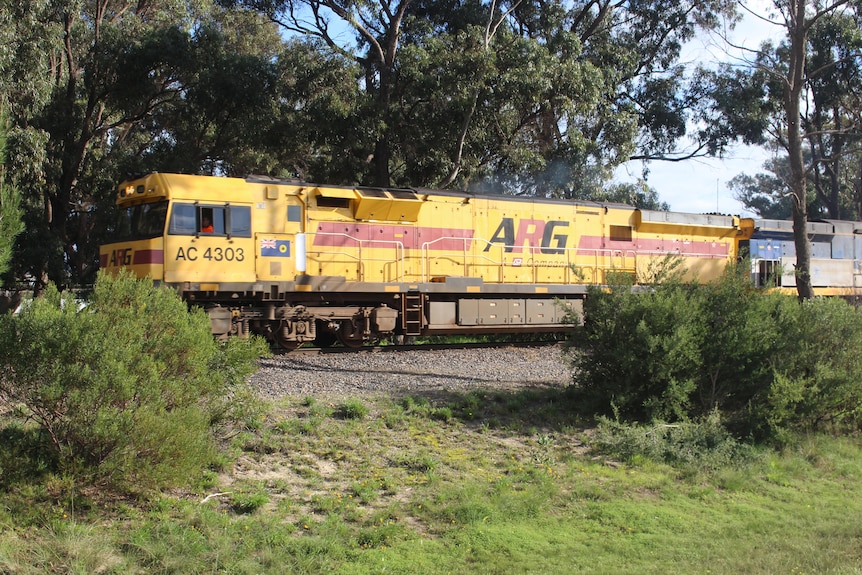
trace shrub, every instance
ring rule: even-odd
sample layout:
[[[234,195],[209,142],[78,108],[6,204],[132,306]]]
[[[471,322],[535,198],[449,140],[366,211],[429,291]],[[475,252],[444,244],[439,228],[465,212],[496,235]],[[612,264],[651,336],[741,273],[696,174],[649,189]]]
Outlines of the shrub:
[[[654,423],[649,425],[627,424],[605,417],[601,417],[590,446],[595,451],[628,462],[634,462],[641,458],[661,463],[698,469],[718,469],[754,458],[754,449],[737,441],[723,426],[718,413],[715,412],[697,422],[686,422],[675,424]]]
[[[0,397],[43,430],[57,456],[58,466],[65,472],[122,489],[145,489],[191,481],[213,455],[213,429],[250,406],[246,380],[255,367],[257,357],[266,350],[259,341],[218,343],[211,337],[208,318],[202,310],[189,311],[175,292],[123,274],[115,278],[99,276],[91,300],[83,308],[70,296],[51,288],[17,316],[0,317],[0,364],[5,375],[0,380]]]
[[[785,352],[773,365],[774,379],[761,405],[761,410],[753,412],[765,419],[770,429],[827,429],[840,431],[849,428],[858,428],[862,418],[862,317],[857,310],[839,299],[814,299],[795,306],[792,327],[796,327],[792,340],[786,343]]]
[[[586,324],[573,340],[574,398],[588,414],[616,415],[623,421],[649,422],[653,421],[680,422],[699,420],[717,409],[725,426],[742,437],[782,439],[788,431],[859,426],[862,407],[862,315],[841,300],[815,300],[799,304],[795,298],[751,288],[745,264],[729,267],[722,278],[701,287],[670,276],[648,290],[634,290],[631,282],[621,282],[607,291],[591,290],[585,306]]]
[[[693,294],[692,286],[669,277],[653,290],[636,292],[629,276],[619,276],[621,281],[607,292],[592,288],[587,298],[585,308],[586,323],[573,340],[575,348],[581,352],[573,354],[577,398],[587,410],[609,415],[614,406],[623,419],[644,421],[659,419],[674,421],[686,416],[690,411],[698,373],[701,369],[700,342],[704,340],[703,327],[695,319],[702,316],[701,303]]]

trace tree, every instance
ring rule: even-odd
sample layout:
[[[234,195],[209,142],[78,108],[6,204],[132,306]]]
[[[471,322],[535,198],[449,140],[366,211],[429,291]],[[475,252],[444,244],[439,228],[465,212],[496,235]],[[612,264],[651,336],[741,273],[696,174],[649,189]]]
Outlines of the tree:
[[[14,53],[14,68],[27,71],[19,77],[19,90],[10,99],[10,117],[14,127],[9,137],[19,155],[11,159],[8,168],[15,175],[24,199],[26,231],[19,239],[16,251],[16,275],[30,276],[40,288],[52,279],[61,285],[89,276],[91,282],[95,268],[95,250],[88,244],[88,236],[94,225],[93,215],[96,198],[92,184],[116,179],[113,174],[100,174],[100,162],[125,141],[131,125],[145,117],[151,108],[145,105],[130,110],[119,110],[111,104],[122,87],[131,90],[142,86],[118,86],[116,81],[124,63],[123,47],[131,41],[145,39],[151,29],[181,19],[153,2],[81,3],[65,1],[19,3],[16,26],[23,36]],[[20,90],[32,82],[42,87],[35,99]],[[139,103],[153,95],[141,89]],[[161,100],[163,93],[149,99],[152,106]],[[27,41],[34,43],[36,50],[23,49]]]
[[[833,219],[852,219],[856,210],[848,200],[852,189],[852,180],[859,176],[858,168],[862,150],[862,58],[862,13],[836,11],[817,20],[811,28],[809,36],[810,55],[808,64],[809,76],[807,112],[803,116],[807,148],[812,157],[809,166],[809,180],[825,213]],[[855,173],[849,178],[847,167]]]
[[[839,0],[824,7],[814,4],[809,14],[806,0],[789,0],[783,13],[789,41],[789,56],[787,70],[781,78],[783,86],[783,109],[786,115],[786,128],[784,144],[787,150],[790,162],[790,189],[792,196],[792,214],[797,261],[795,270],[797,289],[800,298],[808,299],[814,296],[810,270],[811,249],[807,233],[807,218],[806,168],[803,157],[803,141],[807,134],[801,125],[802,120],[801,107],[805,84],[809,79],[825,72],[825,70],[808,70],[807,65],[809,31],[818,20],[849,1]],[[834,70],[833,64],[826,67]]]
[[[763,218],[776,219],[789,219],[791,215],[791,209],[788,189],[786,185],[789,167],[786,158],[780,160],[775,158],[763,163],[764,171],[754,175],[740,174],[736,176],[729,182],[729,186],[734,192],[734,197],[747,208]]]
[[[660,201],[658,192],[643,180],[632,183],[616,184],[606,187],[598,192],[592,192],[587,196],[579,199],[627,204],[642,210],[669,211],[671,207],[665,202]]]
[[[16,236],[23,230],[23,224],[21,220],[20,195],[16,188],[7,182],[5,169],[7,124],[5,114],[0,107],[0,278],[7,271],[12,254],[12,250]]]
[[[716,27],[722,15],[732,15],[734,3],[723,0],[630,4],[606,0],[586,2],[480,1],[425,2],[420,0],[344,2],[333,0],[220,0],[220,4],[262,12],[289,32],[311,38],[333,53],[351,59],[359,68],[365,103],[356,110],[364,115],[356,142],[367,142],[361,155],[371,166],[362,182],[380,185],[447,186],[573,197],[601,186],[614,166],[630,158],[679,158],[715,152],[715,143],[700,141],[695,149],[675,156],[693,97],[682,93],[685,82],[683,67],[677,64],[681,45],[700,28]]]
[[[850,119],[858,118],[860,47],[858,6],[848,0],[834,0],[826,3],[791,0],[775,3],[776,12],[787,35],[785,41],[776,46],[766,43],[756,51],[756,57],[744,70],[723,65],[716,73],[703,74],[711,85],[710,95],[722,118],[711,118],[708,123],[715,126],[729,138],[739,138],[748,143],[762,144],[769,140],[786,152],[788,165],[784,183],[789,195],[797,259],[795,274],[798,296],[804,300],[813,296],[810,269],[810,247],[807,236],[807,222],[809,214],[809,182],[813,181],[817,199],[831,217],[840,217],[840,164],[858,148],[860,125]]]
[[[789,164],[786,156],[771,158],[763,164],[763,171],[754,175],[740,174],[731,179],[729,186],[734,192],[735,198],[752,211],[761,217],[775,219],[791,219],[790,194],[787,185],[788,180]],[[839,207],[842,219],[851,220],[862,219],[857,191],[859,184],[859,153],[844,153],[840,161],[837,181],[829,184],[827,178],[817,177],[822,171],[815,166],[808,174],[808,212],[812,217],[823,218],[833,218],[832,212],[823,205],[824,195],[818,191],[824,183],[837,186]],[[806,164],[810,165],[810,153],[806,147]]]
[[[276,100],[275,81],[278,75],[274,65],[280,46],[274,27],[258,18],[238,18],[213,8],[207,0],[180,3],[131,1],[82,3],[65,0],[58,2],[16,3],[13,21],[22,37],[12,52],[11,69],[24,71],[10,98],[10,148],[17,151],[6,167],[14,176],[24,200],[26,231],[17,239],[14,274],[31,277],[39,288],[51,280],[60,285],[91,283],[95,276],[99,240],[110,233],[115,186],[127,176],[147,171],[169,169],[181,172],[232,173],[274,163],[256,143],[261,124],[272,125]]]
[[[390,186],[391,134],[391,106],[397,53],[407,10],[412,0],[400,0],[396,2],[342,2],[338,0],[311,0],[294,2],[290,0],[221,0],[221,4],[230,7],[242,6],[262,13],[291,33],[311,36],[338,54],[354,61],[361,69],[365,92],[374,111],[372,127],[373,151],[370,156],[373,167],[370,183],[380,186]],[[337,31],[345,25],[354,33],[357,43],[355,52],[340,43]],[[333,25],[333,18],[341,23]]]

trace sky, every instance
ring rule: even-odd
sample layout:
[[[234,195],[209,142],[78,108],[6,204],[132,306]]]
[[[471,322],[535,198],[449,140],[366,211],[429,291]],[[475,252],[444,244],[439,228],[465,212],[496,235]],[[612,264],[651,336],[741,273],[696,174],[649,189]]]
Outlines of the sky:
[[[745,210],[741,203],[734,199],[728,184],[733,177],[741,173],[755,175],[772,153],[761,148],[739,144],[730,148],[723,159],[702,158],[678,162],[653,161],[648,164],[649,173],[647,184],[658,192],[660,200],[669,204],[672,211],[699,213],[717,212],[726,214],[753,215]],[[752,0],[745,3],[750,11],[734,29],[727,32],[727,36],[732,44],[755,48],[765,39],[779,40],[782,36],[782,28],[755,16],[768,17],[772,6],[772,1]],[[685,47],[683,61],[710,63],[721,61],[738,61],[741,52],[726,45],[719,35],[712,34],[699,36]],[[641,176],[643,165],[639,160],[623,164],[614,173],[614,182],[632,182]]]

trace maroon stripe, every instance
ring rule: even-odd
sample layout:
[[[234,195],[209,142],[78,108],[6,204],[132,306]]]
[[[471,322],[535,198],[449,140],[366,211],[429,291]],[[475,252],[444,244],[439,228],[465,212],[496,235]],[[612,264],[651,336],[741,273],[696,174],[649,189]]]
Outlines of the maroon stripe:
[[[318,222],[312,245],[316,247],[358,247],[361,241],[368,247],[374,247],[375,242],[380,242],[381,247],[393,247],[393,243],[400,243],[407,249],[421,249],[425,243],[430,251],[451,251],[474,247],[469,240],[475,237],[472,229],[417,227],[394,225],[365,224],[346,222]],[[726,257],[729,252],[728,243],[705,241],[690,241],[637,238],[632,241],[616,241],[600,236],[580,236],[578,244],[578,255],[590,255],[610,251],[623,251],[639,253],[678,253],[689,256],[701,256]],[[523,245],[518,252],[525,249],[528,253],[541,247]]]
[[[133,265],[148,264],[164,264],[164,250],[135,250],[133,258]]]

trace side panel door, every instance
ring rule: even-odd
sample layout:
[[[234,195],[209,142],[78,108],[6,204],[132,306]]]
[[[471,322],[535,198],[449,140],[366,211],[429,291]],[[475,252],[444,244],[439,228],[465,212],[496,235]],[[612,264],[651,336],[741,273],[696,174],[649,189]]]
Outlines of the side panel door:
[[[305,269],[303,265],[297,265],[297,258],[305,258],[305,251],[298,243],[298,235],[302,228],[302,221],[304,217],[304,208],[298,196],[289,195],[277,203],[262,204],[256,209],[263,210],[268,217],[264,220],[264,224],[255,229],[254,240],[254,250],[258,280],[281,281],[294,281],[298,269]]]

